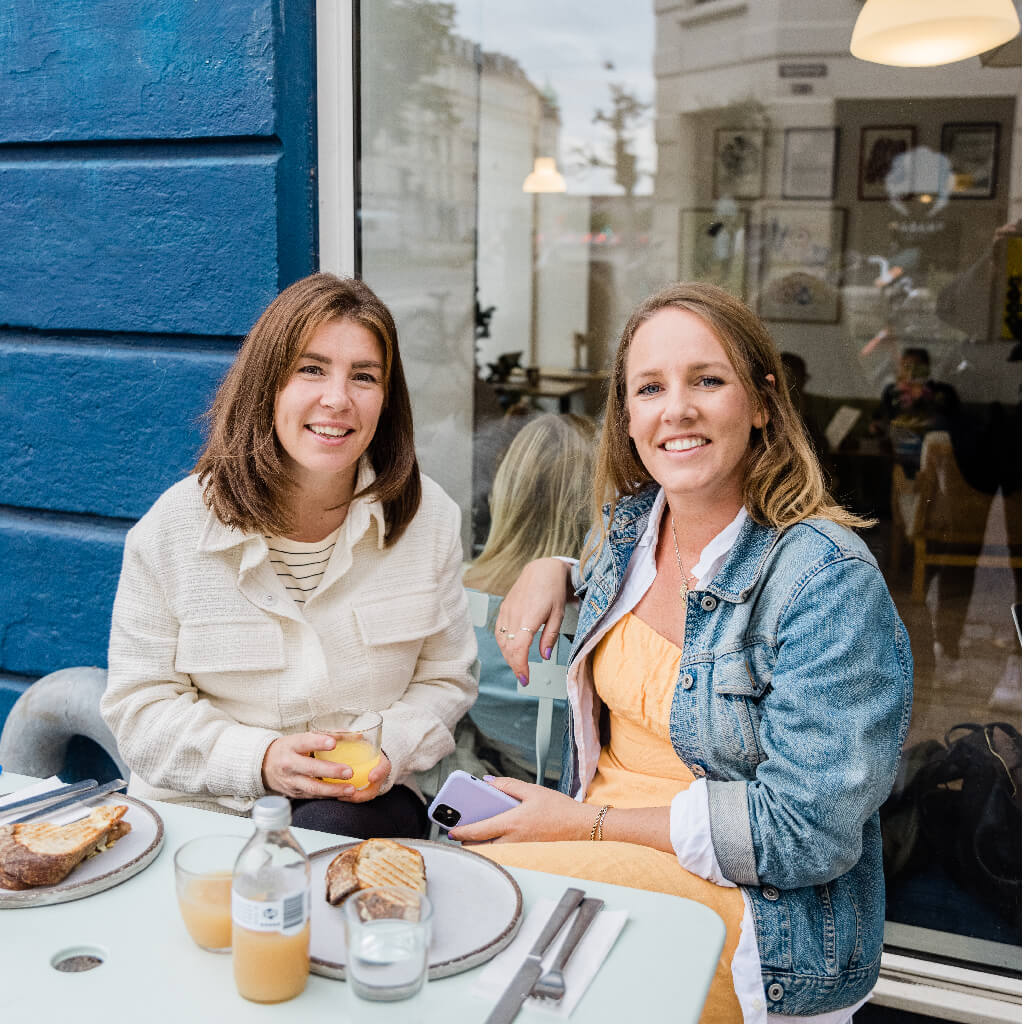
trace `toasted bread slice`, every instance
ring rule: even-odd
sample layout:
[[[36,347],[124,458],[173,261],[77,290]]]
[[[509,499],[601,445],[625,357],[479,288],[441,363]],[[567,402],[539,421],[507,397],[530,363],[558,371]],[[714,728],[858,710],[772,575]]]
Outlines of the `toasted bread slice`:
[[[379,886],[399,886],[425,893],[427,889],[425,867],[422,855],[417,851],[389,839],[368,839],[359,845],[355,871],[360,888]]]
[[[39,822],[0,826],[0,877],[8,888],[54,885],[60,882],[84,859],[93,852],[100,852],[129,830],[131,826],[120,820],[129,808],[125,805],[106,805],[93,810],[87,818],[62,826]]]
[[[363,921],[386,918],[414,921],[419,920],[420,906],[419,900],[412,889],[398,887],[390,889],[378,889],[372,892],[367,892],[359,904],[359,916]]]
[[[353,892],[359,888],[359,882],[355,872],[355,866],[358,855],[358,846],[353,846],[339,853],[329,864],[326,873],[326,898],[329,903],[335,906],[339,905]]]

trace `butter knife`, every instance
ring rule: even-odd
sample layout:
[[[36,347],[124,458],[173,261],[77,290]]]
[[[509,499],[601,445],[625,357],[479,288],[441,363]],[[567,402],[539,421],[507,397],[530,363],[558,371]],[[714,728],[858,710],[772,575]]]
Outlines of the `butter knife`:
[[[568,887],[517,972],[484,1024],[510,1024],[518,1014],[523,1002],[529,995],[542,973],[542,956],[567,920],[584,898],[584,890]]]
[[[74,795],[38,810],[33,811],[16,818],[5,821],[5,825],[10,825],[22,823],[86,802],[124,788],[127,784],[125,780],[119,778],[105,784]]]
[[[94,779],[86,779],[73,784],[64,785],[30,797],[20,799],[0,806],[0,819],[15,810],[22,809],[26,812],[31,808],[41,807],[78,793],[83,793],[97,788],[98,782]]]

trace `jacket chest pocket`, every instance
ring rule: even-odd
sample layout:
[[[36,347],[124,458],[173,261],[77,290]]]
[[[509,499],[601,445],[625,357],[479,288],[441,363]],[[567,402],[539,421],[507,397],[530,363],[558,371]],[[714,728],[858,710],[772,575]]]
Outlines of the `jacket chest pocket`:
[[[773,658],[766,644],[752,644],[741,649],[716,657],[712,670],[712,720],[715,740],[723,746],[722,754],[738,758],[740,769],[752,771],[765,757],[759,738],[761,715],[759,704],[771,689]]]
[[[237,689],[237,677],[231,676],[218,682],[222,675],[244,672],[257,677],[263,673],[277,672],[285,667],[285,649],[283,631],[278,623],[268,620],[225,620],[209,622],[182,623],[179,629],[174,666],[176,671],[190,675],[199,688],[213,695],[235,696]],[[249,678],[248,685],[254,685],[255,679]]]
[[[403,694],[414,674],[425,639],[446,628],[452,621],[434,592],[418,594],[407,594],[380,602],[364,605],[354,610],[359,633],[365,646],[367,659],[375,682],[387,690],[392,700]]]

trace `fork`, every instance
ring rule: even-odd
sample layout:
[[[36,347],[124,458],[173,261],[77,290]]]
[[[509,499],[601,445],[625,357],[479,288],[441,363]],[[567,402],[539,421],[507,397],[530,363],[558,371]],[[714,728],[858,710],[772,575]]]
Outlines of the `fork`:
[[[572,925],[550,968],[534,985],[531,994],[539,998],[560,1001],[565,993],[565,983],[563,971],[583,936],[604,904],[603,900],[595,898],[586,898],[582,902]]]

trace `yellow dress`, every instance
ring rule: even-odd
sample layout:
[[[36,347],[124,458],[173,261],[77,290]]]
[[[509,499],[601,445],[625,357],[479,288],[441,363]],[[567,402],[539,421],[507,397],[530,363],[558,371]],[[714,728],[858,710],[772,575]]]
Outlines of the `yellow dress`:
[[[600,753],[597,771],[586,796],[586,804],[624,808],[668,806],[676,794],[694,781],[694,776],[673,749],[669,736],[670,711],[682,651],[636,616],[627,613],[604,635],[592,654],[592,672],[597,694],[610,711],[610,742]],[[731,964],[739,939],[744,907],[740,889],[718,886],[684,869],[674,855],[634,843],[565,841],[474,846],[474,851],[502,864],[667,893],[693,899],[713,909],[724,921],[728,933],[701,1019],[701,1024],[742,1024],[742,1011],[733,987]],[[699,941],[699,936],[679,936],[680,957],[685,957],[688,942]]]

